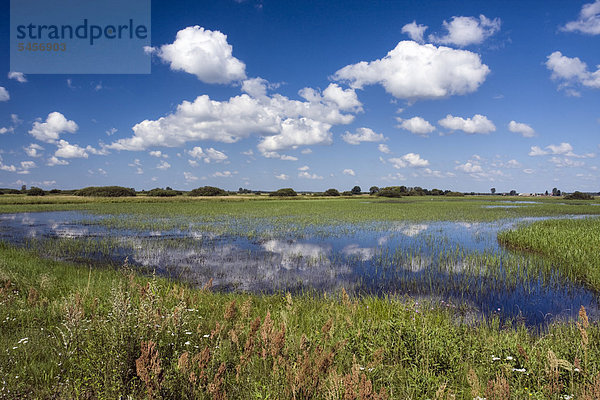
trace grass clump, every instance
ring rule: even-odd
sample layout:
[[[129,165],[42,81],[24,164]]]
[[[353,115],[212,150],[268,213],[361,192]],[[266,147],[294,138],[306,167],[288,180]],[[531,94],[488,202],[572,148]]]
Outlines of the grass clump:
[[[170,280],[136,275],[126,264],[119,270],[100,269],[41,259],[26,251],[0,244],[0,398],[92,398],[219,399],[294,398],[298,399],[493,398],[591,398],[600,388],[600,345],[599,324],[590,322],[583,308],[576,323],[551,324],[547,332],[537,333],[522,328],[504,329],[495,318],[473,325],[458,324],[454,309],[402,298],[349,297],[344,290],[333,296],[312,293],[296,296],[284,293],[269,296],[211,292],[209,281],[203,289],[195,289]]]
[[[117,186],[105,186],[101,187],[88,187],[81,189],[76,192],[76,195],[80,196],[101,197],[129,197],[136,196],[136,193],[134,189]]]
[[[600,239],[600,218],[586,218],[585,219],[571,220],[565,219],[540,221],[512,230],[499,233],[498,240],[503,244],[513,249],[541,254],[553,260],[563,273],[574,278],[573,280],[583,282],[590,286],[596,291],[600,291]]]
[[[578,192],[580,191],[576,191],[572,193],[565,196],[564,197],[565,200],[592,200],[595,198],[591,195],[586,193]]]

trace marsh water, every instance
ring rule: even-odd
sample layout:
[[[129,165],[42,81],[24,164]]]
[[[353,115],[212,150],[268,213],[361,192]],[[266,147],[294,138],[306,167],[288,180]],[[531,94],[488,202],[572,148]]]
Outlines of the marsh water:
[[[333,292],[343,288],[350,293],[384,295],[390,294],[430,300],[455,308],[465,321],[475,321],[486,315],[497,314],[500,318],[520,320],[529,325],[542,326],[553,320],[575,318],[581,305],[585,306],[591,318],[598,318],[598,295],[560,277],[547,262],[533,256],[511,253],[498,245],[496,235],[500,231],[537,218],[492,222],[379,222],[317,226],[299,226],[290,221],[282,226],[281,221],[225,218],[218,221],[157,219],[151,224],[116,223],[114,218],[135,221],[135,216],[108,216],[69,211],[0,215],[0,240],[36,250],[48,257],[87,263],[129,264],[144,271],[171,276],[202,287],[210,280],[216,290],[272,293],[286,290],[294,292],[310,290]]]

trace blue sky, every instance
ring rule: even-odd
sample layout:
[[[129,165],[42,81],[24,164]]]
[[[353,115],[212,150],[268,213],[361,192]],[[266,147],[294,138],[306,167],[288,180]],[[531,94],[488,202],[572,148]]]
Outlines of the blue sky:
[[[22,74],[9,69],[9,4],[4,1],[0,19],[0,113],[0,187],[40,186],[44,188],[76,188],[93,185],[122,185],[140,190],[168,186],[187,190],[204,185],[269,190],[285,187],[308,190],[397,185],[486,192],[493,186],[499,191],[540,192],[553,189],[599,191],[600,108],[600,1],[450,2],[446,1],[316,2],[225,0],[221,1],[152,2],[151,48],[145,49],[153,65],[151,75]]]

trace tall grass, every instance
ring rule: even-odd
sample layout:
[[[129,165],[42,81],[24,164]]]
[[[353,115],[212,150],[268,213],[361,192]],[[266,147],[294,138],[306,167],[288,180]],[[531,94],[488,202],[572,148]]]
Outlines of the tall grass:
[[[589,400],[600,391],[600,330],[597,323],[590,322],[583,308],[577,323],[555,323],[540,335],[521,327],[506,329],[495,317],[475,325],[457,323],[454,308],[401,298],[350,297],[344,292],[326,296],[315,293],[293,296],[283,293],[270,296],[214,293],[209,288],[193,289],[169,280],[134,275],[127,265],[118,271],[44,260],[24,250],[0,245],[0,398],[70,398],[265,399],[354,399],[489,398],[560,398],[566,395]]]

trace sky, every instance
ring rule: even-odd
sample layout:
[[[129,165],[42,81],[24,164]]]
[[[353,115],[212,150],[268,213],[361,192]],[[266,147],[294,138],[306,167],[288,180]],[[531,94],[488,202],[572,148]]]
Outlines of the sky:
[[[151,61],[151,74],[27,74],[10,70],[9,1],[3,1],[0,16],[0,187],[38,186],[47,189],[70,189],[88,186],[121,185],[139,190],[165,186],[185,190],[207,185],[229,189],[273,190],[287,186],[301,191],[348,190],[358,184],[364,191],[373,186],[417,186],[461,191],[542,192],[556,187],[564,191],[600,191],[600,1],[377,1],[323,1],[241,0],[152,2],[151,45],[143,49]]]

